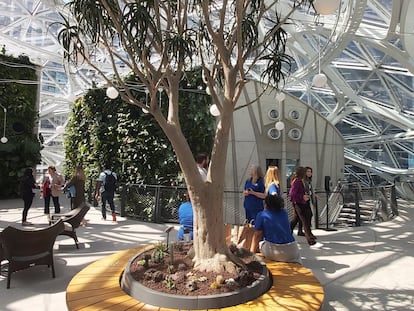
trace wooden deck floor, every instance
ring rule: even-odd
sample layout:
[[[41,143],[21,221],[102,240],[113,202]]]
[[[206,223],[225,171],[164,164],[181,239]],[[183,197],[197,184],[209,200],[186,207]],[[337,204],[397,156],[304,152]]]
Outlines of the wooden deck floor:
[[[70,311],[79,310],[114,310],[119,311],[128,310],[151,311],[178,311],[174,309],[162,308],[146,304],[136,300],[125,293],[120,287],[120,277],[127,263],[142,247],[119,252],[101,259],[89,265],[75,275],[67,287],[66,296],[67,306]],[[257,311],[261,310],[282,311],[315,311],[321,308],[324,298],[324,290],[320,283],[314,276],[310,270],[298,264],[266,261],[267,266],[273,276],[273,286],[268,292],[254,300],[236,306],[217,309],[223,311]]]

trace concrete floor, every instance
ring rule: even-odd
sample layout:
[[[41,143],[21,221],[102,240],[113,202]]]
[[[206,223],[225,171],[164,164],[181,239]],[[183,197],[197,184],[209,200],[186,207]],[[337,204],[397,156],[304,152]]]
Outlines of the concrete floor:
[[[322,246],[318,248],[310,248],[303,237],[297,237],[304,265],[312,270],[325,289],[325,301],[322,311],[338,310],[343,311],[356,310],[414,310],[414,245],[413,231],[414,209],[411,202],[399,201],[400,216],[390,221],[373,225],[350,228],[342,228],[335,231],[313,230]],[[86,217],[89,221],[87,225],[78,229],[78,236],[82,246],[77,250],[72,240],[59,235],[55,244],[56,279],[52,279],[50,270],[45,267],[36,267],[13,274],[10,289],[6,291],[6,278],[0,275],[0,311],[40,310],[67,310],[65,300],[65,290],[72,277],[89,263],[117,251],[166,239],[164,230],[172,224],[157,224],[140,222],[119,217],[117,222],[103,221],[98,208],[92,207]],[[9,225],[21,227],[22,200],[2,200],[0,204],[0,230]],[[37,198],[29,212],[28,220],[33,223],[33,228],[47,225],[47,219],[43,212],[42,201]],[[62,199],[63,212],[69,211],[69,201]],[[175,238],[177,231],[171,231],[171,237]]]

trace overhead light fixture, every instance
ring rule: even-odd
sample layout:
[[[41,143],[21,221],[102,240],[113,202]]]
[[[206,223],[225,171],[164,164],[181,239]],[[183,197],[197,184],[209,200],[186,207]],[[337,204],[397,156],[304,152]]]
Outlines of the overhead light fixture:
[[[312,81],[312,85],[316,87],[321,87],[325,86],[327,82],[327,78],[326,75],[320,72],[318,74],[314,76]]]
[[[320,35],[319,33],[318,42],[318,74],[317,74],[313,77],[312,84],[314,86],[319,88],[325,86],[327,82],[327,78],[325,74],[323,73],[321,73],[321,60],[320,41]]]
[[[285,125],[283,121],[280,120],[275,123],[275,128],[280,131],[282,131],[285,127]]]
[[[2,144],[3,143],[4,144],[8,142],[8,139],[5,134],[6,132],[6,128],[7,114],[7,110],[4,106],[0,104],[1,107],[3,108],[4,114],[3,131],[3,135],[0,140]]]
[[[285,100],[286,96],[283,92],[279,92],[276,96],[276,99],[279,103]]]
[[[278,131],[282,131],[285,127],[285,125],[283,121],[282,122],[283,114],[283,103],[286,98],[286,96],[284,92],[278,92],[277,96],[276,94],[276,99],[279,103],[279,120],[275,123],[275,127]]]
[[[106,95],[111,99],[116,99],[118,97],[119,93],[117,89],[115,87],[111,86],[112,87],[108,87],[106,91]]]
[[[213,117],[218,117],[220,114],[220,112],[216,104],[214,104],[210,106],[210,111],[211,115],[215,116]]]
[[[330,15],[335,13],[338,9],[340,5],[341,1],[342,0],[314,0],[313,3],[314,8],[317,14],[322,15]]]
[[[59,134],[63,134],[65,131],[65,127],[63,126],[57,126],[56,129],[56,133]]]

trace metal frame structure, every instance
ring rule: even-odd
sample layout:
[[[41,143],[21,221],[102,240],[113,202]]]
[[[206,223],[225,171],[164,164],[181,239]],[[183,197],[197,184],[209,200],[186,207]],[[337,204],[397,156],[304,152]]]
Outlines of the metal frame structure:
[[[292,16],[293,23],[285,26],[290,35],[287,48],[295,59],[294,70],[286,83],[284,90],[297,97],[318,111],[340,130],[346,142],[344,153],[346,161],[344,171],[347,176],[368,186],[380,180],[393,181],[397,178],[408,181],[414,176],[414,107],[413,103],[414,47],[414,23],[410,15],[414,10],[414,2],[409,0],[342,0],[339,9],[335,14],[322,16],[315,13],[312,9],[299,11]],[[67,68],[63,61],[63,53],[56,37],[59,29],[60,14],[65,14],[64,0],[3,0],[0,4],[0,39],[7,54],[19,55],[26,54],[40,69],[39,133],[44,137],[43,161],[45,165],[63,165],[64,158],[61,128],[65,126],[74,100],[86,90],[100,83],[93,70],[83,66]],[[316,87],[312,85],[312,79],[319,69],[329,78],[326,86]],[[110,73],[106,60],[105,50],[96,51],[96,60],[100,67]],[[278,10],[289,10],[289,1],[281,0]],[[261,71],[258,65],[257,78]]]

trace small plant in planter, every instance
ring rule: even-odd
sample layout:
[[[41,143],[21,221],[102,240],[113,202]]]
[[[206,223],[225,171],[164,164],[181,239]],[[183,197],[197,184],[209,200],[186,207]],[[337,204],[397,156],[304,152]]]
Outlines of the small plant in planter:
[[[173,279],[169,276],[167,276],[164,281],[164,282],[166,286],[169,290],[174,290],[176,289],[176,285]]]
[[[158,243],[155,247],[155,248],[152,254],[151,255],[151,261],[154,263],[159,263],[163,262],[164,258],[168,255],[168,249],[166,244],[164,243]]]

